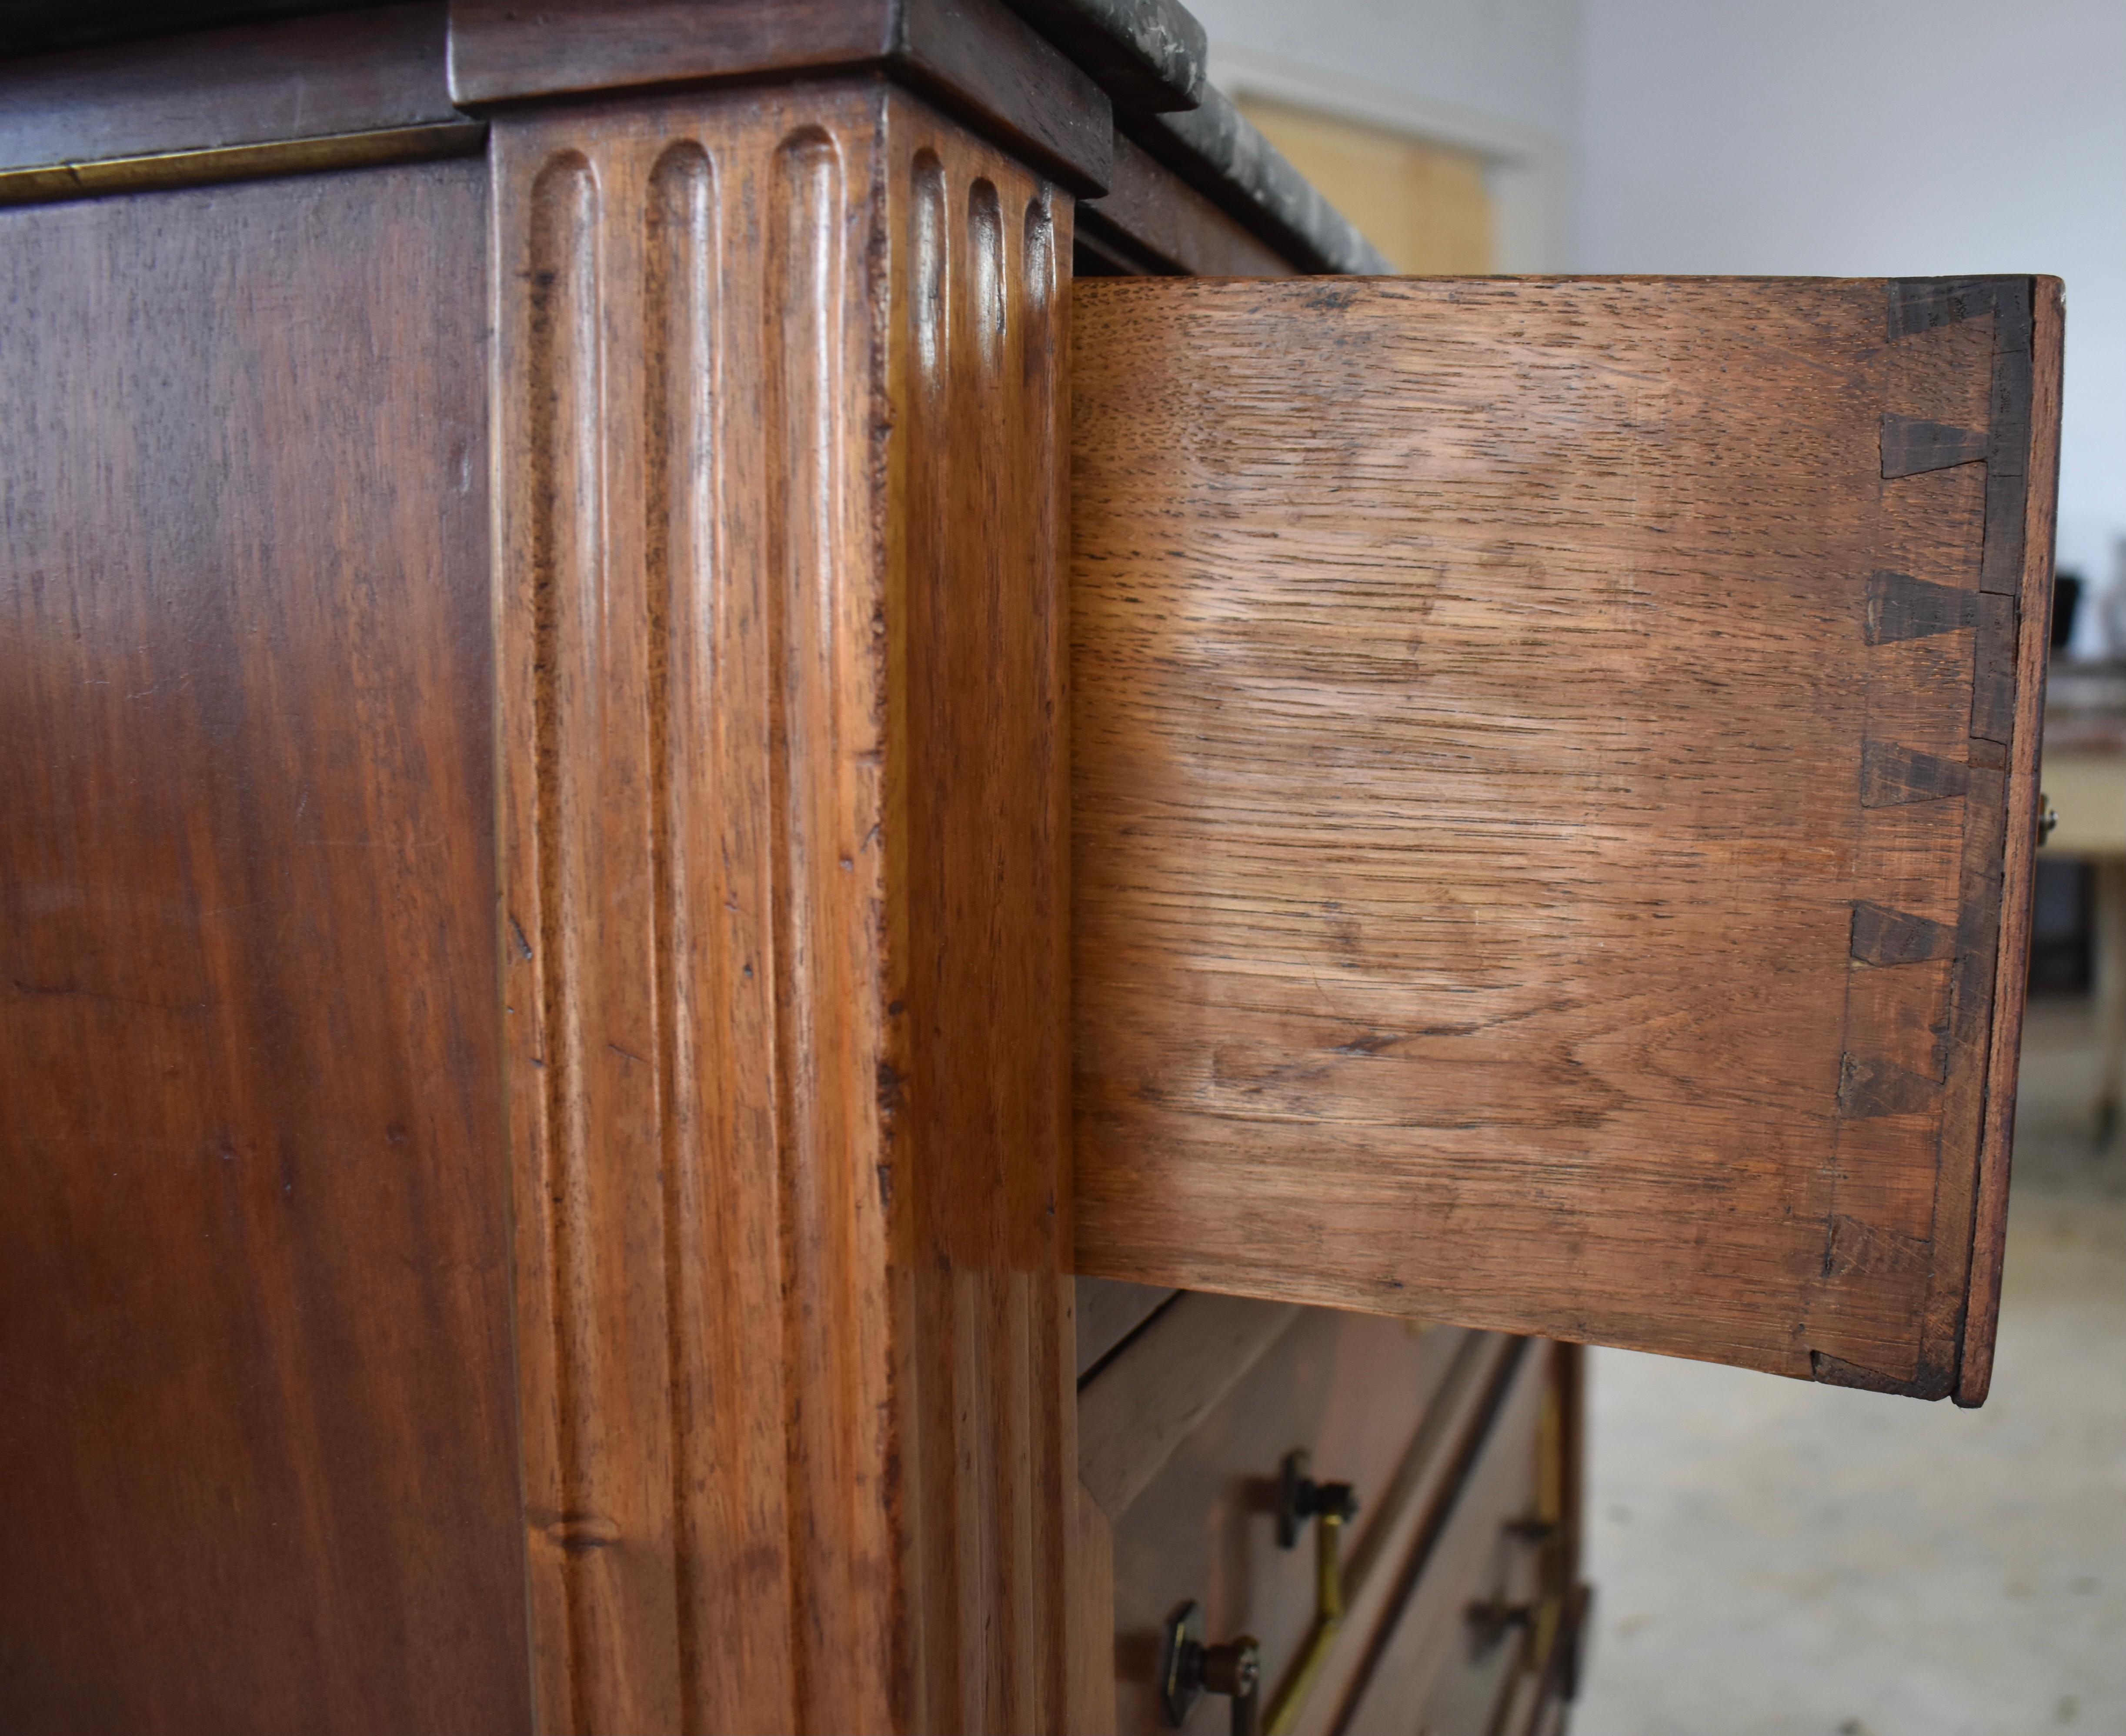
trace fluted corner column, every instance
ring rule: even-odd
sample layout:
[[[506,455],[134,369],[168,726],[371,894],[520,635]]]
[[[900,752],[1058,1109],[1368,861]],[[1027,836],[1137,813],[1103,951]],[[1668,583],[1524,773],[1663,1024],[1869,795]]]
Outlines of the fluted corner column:
[[[503,111],[492,131],[499,753],[517,1340],[536,1694],[549,1731],[1067,1729],[1068,1495],[1075,1481],[1070,1345],[1063,465],[1070,200],[1054,186],[878,77]]]

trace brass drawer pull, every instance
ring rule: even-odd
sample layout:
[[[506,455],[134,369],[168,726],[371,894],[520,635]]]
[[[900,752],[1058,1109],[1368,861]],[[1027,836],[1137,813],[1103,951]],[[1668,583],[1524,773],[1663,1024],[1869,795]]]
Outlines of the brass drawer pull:
[[[1311,1477],[1310,1455],[1302,1450],[1288,1454],[1281,1467],[1278,1536],[1279,1546],[1288,1550],[1295,1546],[1308,1518],[1323,1517],[1339,1525],[1355,1514],[1358,1503],[1350,1484],[1344,1483],[1316,1483]]]
[[[1192,1600],[1176,1612],[1168,1623],[1163,1653],[1160,1682],[1161,1710],[1169,1727],[1180,1729],[1204,1691],[1226,1696],[1231,1700],[1231,1729],[1233,1736],[1259,1736],[1259,1647],[1250,1635],[1215,1646],[1202,1642],[1203,1618],[1200,1606]]]
[[[1264,1726],[1268,1736],[1290,1736],[1315,1682],[1339,1635],[1345,1612],[1339,1547],[1344,1526],[1359,1505],[1351,1485],[1343,1483],[1317,1483],[1311,1477],[1309,1456],[1302,1451],[1288,1455],[1282,1468],[1278,1541],[1287,1549],[1295,1546],[1307,1519],[1316,1520],[1316,1615],[1297,1663],[1284,1679],[1271,1704]]]
[[[1516,1630],[1529,1631],[1536,1626],[1538,1613],[1537,1604],[1510,1602],[1501,1594],[1486,1600],[1473,1601],[1466,1608],[1466,1617],[1474,1631],[1475,1648],[1480,1655],[1491,1650],[1508,1633]]]
[[[1169,1727],[1179,1729],[1206,1691],[1231,1697],[1232,1736],[1288,1736],[1341,1630],[1344,1616],[1340,1543],[1344,1524],[1358,1510],[1357,1497],[1349,1484],[1318,1482],[1311,1476],[1308,1454],[1297,1451],[1287,1456],[1280,1469],[1278,1540],[1282,1549],[1295,1548],[1308,1521],[1316,1521],[1316,1617],[1301,1652],[1269,1706],[1266,1721],[1259,1717],[1260,1660],[1259,1643],[1249,1635],[1216,1647],[1204,1643],[1202,1607],[1192,1600],[1177,1611],[1166,1626],[1160,1672],[1161,1710]]]

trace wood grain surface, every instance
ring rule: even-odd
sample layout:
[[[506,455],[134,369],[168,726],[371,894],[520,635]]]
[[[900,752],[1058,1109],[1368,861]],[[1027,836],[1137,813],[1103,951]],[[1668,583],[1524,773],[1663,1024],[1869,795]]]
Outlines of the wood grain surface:
[[[1998,1265],[1972,1259],[1977,1201],[2005,1185],[2036,752],[2032,665],[2044,630],[2058,338],[2055,285],[2017,278],[1917,282],[1678,280],[1080,283],[1074,408],[1075,932],[1079,1269],[1094,1276],[1358,1307],[1704,1357],[1936,1397],[1983,1357]]]
[[[1070,1314],[1063,568],[1067,198],[919,102],[870,79],[505,114],[494,130],[503,910],[527,1494],[540,1718],[552,1730],[1070,1729],[1067,1607],[1076,1448]]]
[[[1247,1632],[1260,1641],[1266,1693],[1275,1693],[1303,1652],[1316,1609],[1312,1533],[1288,1551],[1274,1540],[1277,1474],[1287,1451],[1307,1450],[1316,1475],[1352,1482],[1359,1507],[1342,1550],[1343,1627],[1295,1710],[1302,1734],[1400,1727],[1399,1711],[1447,1691],[1449,1658],[1498,1651],[1479,1684],[1485,1709],[1558,1693],[1555,1658],[1576,1567],[1578,1348],[1321,1309],[1289,1310],[1273,1340],[1246,1355],[1179,1432],[1146,1430],[1135,1446],[1150,1462],[1120,1487],[1113,1466],[1127,1418],[1160,1408],[1159,1391],[1178,1378],[1202,1385],[1220,1364],[1220,1344],[1205,1341],[1193,1358],[1141,1334],[1082,1387],[1080,1547],[1087,1602],[1080,1674],[1105,1688],[1080,1695],[1088,1733],[1163,1729],[1156,1682],[1164,1622],[1185,1602],[1199,1602],[1212,1638]],[[1494,1598],[1520,1606],[1528,1618],[1484,1649],[1467,1618],[1470,1604]],[[1228,1722],[1226,1701],[1201,1701],[1183,1728],[1205,1736]],[[1237,1311],[1240,1302],[1192,1295],[1215,1341],[1215,1305]],[[1442,1729],[1524,1728],[1462,1716]]]
[[[0,1724],[39,1731],[524,1730],[531,1725],[512,1378],[493,829],[482,165],[464,162],[0,213]]]
[[[1483,1446],[1500,1396],[1524,1362],[1552,1351],[1496,1334],[1428,1328],[1424,1347],[1434,1358],[1451,1352],[1396,1461],[1384,1473],[1367,1466],[1358,1488],[1363,1503],[1343,1559],[1344,1629],[1299,1705],[1298,1736],[1318,1736],[1339,1727],[1339,1714],[1347,1701],[1363,1691],[1371,1655],[1391,1643],[1414,1583],[1438,1573],[1434,1558],[1439,1537],[1461,1501],[1471,1467]],[[1379,1353],[1389,1342],[1377,1325],[1369,1333],[1353,1325],[1342,1329],[1356,1362],[1372,1361],[1371,1387],[1398,1396]],[[1330,1465],[1350,1462],[1345,1451],[1316,1455],[1320,1475],[1345,1476]],[[1274,1659],[1273,1673],[1281,1682],[1292,1665],[1289,1653]],[[1445,1601],[1473,1590],[1465,1575],[1459,1587],[1445,1588]]]

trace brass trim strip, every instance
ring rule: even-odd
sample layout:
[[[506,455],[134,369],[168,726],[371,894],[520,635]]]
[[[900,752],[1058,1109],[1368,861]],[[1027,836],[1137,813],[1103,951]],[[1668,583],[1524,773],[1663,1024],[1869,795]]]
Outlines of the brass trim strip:
[[[468,120],[80,162],[0,169],[0,205],[37,203],[273,176],[385,164],[473,153],[484,145],[486,123]]]

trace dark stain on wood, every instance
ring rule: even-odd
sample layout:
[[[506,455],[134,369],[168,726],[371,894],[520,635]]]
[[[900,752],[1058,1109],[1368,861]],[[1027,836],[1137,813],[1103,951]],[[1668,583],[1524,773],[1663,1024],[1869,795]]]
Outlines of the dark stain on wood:
[[[1980,590],[2014,598],[2022,585],[2031,451],[2034,363],[2033,279],[2013,278],[1996,281],[1994,309],[1995,347],[1987,451],[1987,515]],[[2054,502],[2049,495],[2040,504],[2048,537]],[[2003,653],[2012,664],[2015,651],[2011,640]],[[2043,606],[2049,607],[2048,583]]]
[[[1856,960],[1880,967],[1947,958],[1954,951],[1955,932],[1951,926],[1864,900],[1855,904],[1853,915],[1851,956]]]
[[[1933,636],[1975,625],[1979,618],[1977,593],[1894,572],[1878,571],[1869,575],[1864,639],[1871,646]]]
[[[1831,1218],[1826,1254],[1826,1276],[1840,1277],[1864,1272],[1903,1275],[1923,1270],[1929,1261],[1930,1246],[1925,1239],[1871,1224],[1853,1216],[1840,1215]]]
[[[1842,1117],[1862,1120],[1884,1116],[1931,1111],[1938,1104],[1942,1092],[1939,1083],[1886,1061],[1848,1054],[1842,1056],[1838,1108]]]
[[[2005,748],[2012,743],[2016,708],[2015,652],[2018,621],[2014,598],[1984,592],[1976,594],[1977,634],[1975,650],[1970,734],[1973,739]]]
[[[1887,336],[1892,342],[1967,319],[1983,317],[1994,313],[2003,279],[1990,278],[1935,278],[1896,280],[1889,283],[1887,298]]]
[[[1881,421],[1881,474],[1886,479],[1900,478],[1980,460],[1988,456],[1988,432],[1885,412]]]
[[[2037,775],[2051,599],[2063,306],[2057,280],[2008,276],[1979,282],[1945,279],[1894,286],[1889,314],[1892,328],[1991,313],[1994,344],[1989,403],[1984,527],[1979,587],[1987,598],[1976,636],[1971,732],[1972,765],[1999,768],[1975,772],[1968,816],[1952,1037],[1959,1051],[1987,1058],[1982,1082],[1968,1083],[1944,1116],[1944,1139],[1977,1137],[1978,1163],[1969,1177],[1946,1173],[1935,1231],[1940,1252],[1967,1258],[1963,1282],[1939,1281],[1929,1289],[1930,1337],[1954,1334],[1955,1359],[1925,1372],[1930,1394],[1954,1388],[1959,1405],[1982,1403],[1990,1379],[2005,1229],[2016,1066],[2023,1011],[2021,960],[2029,945]]]
[[[1969,788],[1969,767],[1965,764],[1900,744],[1869,740],[1863,745],[1861,773],[1861,804],[1865,809],[1963,796]]]
[[[1812,1374],[1817,1382],[1890,1394],[1939,1397],[1946,1395],[1939,1391],[1915,1395],[1913,1381],[1878,1371],[1820,1352],[1811,1352]]]

